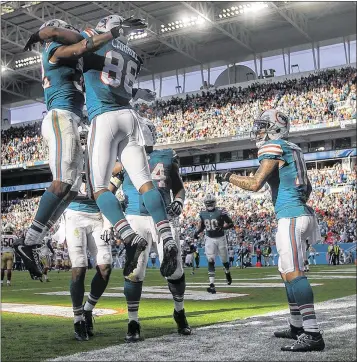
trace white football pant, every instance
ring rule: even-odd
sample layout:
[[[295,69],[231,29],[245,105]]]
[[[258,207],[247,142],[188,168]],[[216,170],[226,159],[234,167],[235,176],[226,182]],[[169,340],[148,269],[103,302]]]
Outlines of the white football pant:
[[[67,209],[65,212],[65,234],[68,247],[68,251],[72,266],[73,267],[88,267],[87,252],[88,249],[96,265],[112,264],[112,260],[111,247],[110,243],[105,240],[105,229],[102,215],[99,213],[91,213],[83,212]]]
[[[205,239],[205,252],[208,262],[215,262],[216,257],[218,254],[220,258],[222,263],[224,263],[228,262],[228,251],[227,240],[226,236],[219,237],[215,238],[213,238],[206,236]]]
[[[74,185],[83,169],[83,152],[81,147],[78,129],[80,118],[74,113],[69,111],[57,109],[52,109],[44,118],[42,124],[42,135],[49,149],[49,165],[53,176],[53,180],[57,180],[67,184]],[[80,188],[76,188],[75,192]]]
[[[89,168],[89,184],[93,193],[108,187],[113,168],[117,157],[124,167],[137,190],[146,183],[152,180],[144,147],[145,143],[144,139],[136,112],[130,109],[124,109],[115,111],[107,112],[96,117],[92,121],[88,138]]]
[[[278,228],[276,236],[276,243],[277,251],[279,255],[278,268],[281,273],[287,273],[297,271],[304,271],[304,262],[307,258],[306,246],[306,241],[308,238],[309,245],[313,245],[321,240],[321,237],[316,216],[314,215],[307,216],[302,216],[294,218],[283,218],[278,220]]]

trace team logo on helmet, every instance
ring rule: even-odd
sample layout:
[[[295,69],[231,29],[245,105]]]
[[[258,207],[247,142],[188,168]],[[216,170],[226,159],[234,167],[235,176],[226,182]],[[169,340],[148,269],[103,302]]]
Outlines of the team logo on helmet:
[[[266,142],[270,140],[274,140],[286,138],[288,136],[290,124],[289,119],[286,115],[279,111],[275,109],[265,110],[260,116],[259,119],[255,120],[251,132],[251,139],[256,142],[258,148],[262,146]]]
[[[98,23],[95,29],[98,32],[107,32],[111,30],[113,28],[121,25],[124,19],[121,16],[117,15],[111,15],[101,19]]]
[[[44,28],[45,27],[53,27],[62,28],[78,32],[80,31],[74,27],[66,22],[62,20],[58,19],[52,19],[43,24],[40,28],[40,30]]]

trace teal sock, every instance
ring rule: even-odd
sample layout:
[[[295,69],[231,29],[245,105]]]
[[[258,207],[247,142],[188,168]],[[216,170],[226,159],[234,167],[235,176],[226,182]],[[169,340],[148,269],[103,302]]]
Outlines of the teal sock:
[[[304,276],[302,277],[298,277],[291,281],[290,283],[295,300],[300,312],[302,319],[303,327],[305,332],[311,334],[319,333],[319,328],[317,324],[315,312],[314,307],[314,298],[312,289],[310,284],[307,278]]]
[[[50,218],[62,201],[62,199],[57,196],[53,193],[46,190],[44,194],[42,195],[37,212],[33,221],[31,228],[36,231],[41,233]]]
[[[146,208],[152,217],[157,227],[159,234],[162,239],[164,244],[168,243],[166,242],[174,243],[172,235],[171,228],[169,223],[165,204],[163,199],[160,193],[156,187],[142,194],[143,201]]]
[[[128,315],[129,321],[134,320],[138,322],[138,313],[139,305],[141,297],[142,289],[142,282],[132,282],[126,279],[125,278],[124,289],[124,294],[126,298],[128,311]]]
[[[119,234],[122,240],[124,240],[129,236],[134,233],[129,224],[126,220],[119,201],[111,191],[106,191],[97,198],[96,202],[100,210],[104,215],[111,223],[114,227],[114,228]]]
[[[296,303],[291,284],[289,282],[285,282],[285,288],[287,296],[289,308],[290,310],[290,324],[294,327],[298,328],[302,328],[302,317],[300,313],[298,305]]]

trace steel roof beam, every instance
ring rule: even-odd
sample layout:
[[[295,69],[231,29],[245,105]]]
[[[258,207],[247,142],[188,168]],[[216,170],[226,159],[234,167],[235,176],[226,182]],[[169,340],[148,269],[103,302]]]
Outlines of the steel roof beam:
[[[212,3],[206,2],[181,2],[184,6],[198,15],[204,19],[210,24],[217,29],[223,34],[227,36],[234,41],[247,49],[252,52],[254,51],[251,45],[250,36],[249,31],[236,23],[237,22],[223,23],[221,24],[216,21],[216,9]]]
[[[130,2],[121,3],[121,2],[108,2],[94,3],[94,4],[112,14],[118,14],[124,17],[128,17],[132,15],[146,19],[148,23],[148,28],[145,30],[154,38],[158,41],[176,51],[200,64],[202,62],[197,59],[196,52],[196,45],[186,37],[175,35],[169,35],[162,36],[160,32],[161,25],[165,25],[161,21],[139,7]]]
[[[283,4],[280,1],[279,3],[275,2],[268,2],[269,6],[273,8],[288,22],[297,30],[307,39],[311,42],[313,42],[313,38],[309,35],[308,30],[308,21],[306,17],[302,14],[298,12],[292,7],[288,7]]]

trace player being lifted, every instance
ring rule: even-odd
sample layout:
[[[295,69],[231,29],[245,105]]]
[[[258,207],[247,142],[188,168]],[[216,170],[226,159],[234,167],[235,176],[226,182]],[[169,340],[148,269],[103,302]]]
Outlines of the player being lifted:
[[[1,285],[3,285],[4,275],[5,277],[5,270],[7,274],[7,286],[10,286],[11,284],[12,271],[14,258],[14,250],[13,245],[17,238],[14,234],[14,230],[12,225],[7,224],[4,229],[4,234],[1,235]]]
[[[230,172],[217,176],[217,182],[227,181],[246,190],[259,191],[267,181],[271,189],[272,198],[278,223],[278,228],[276,236],[276,245],[279,256],[278,267],[285,285],[290,311],[290,329],[283,331],[278,331],[273,334],[279,338],[288,338],[297,340],[291,345],[282,347],[282,351],[302,352],[323,350],[325,345],[317,323],[314,308],[314,300],[312,288],[304,273],[304,262],[307,238],[312,245],[321,238],[315,213],[306,203],[312,190],[307,174],[303,153],[298,146],[285,140],[289,133],[289,120],[287,116],[273,108],[262,113],[259,119],[254,122],[251,134],[257,145],[260,165],[257,171],[253,177],[235,175]]]
[[[140,255],[137,268],[129,275],[125,275],[124,293],[127,301],[129,319],[128,332],[125,338],[125,342],[136,342],[140,340],[140,325],[138,321],[138,309],[149,256],[149,252],[155,242],[161,264],[164,258],[164,242],[165,234],[159,233],[157,226],[150,215],[144,203],[143,196],[138,192],[125,168],[122,174],[123,185],[122,189],[127,198],[126,216],[132,228],[148,241],[148,248]],[[155,184],[164,199],[168,212],[172,219],[178,217],[182,212],[185,195],[183,183],[179,174],[178,160],[176,154],[172,149],[158,150],[152,150],[156,140],[156,132],[152,123],[146,120],[142,128],[146,144],[146,150],[151,174]],[[175,242],[179,251],[176,255],[176,269],[167,279],[168,286],[174,301],[174,311],[173,316],[178,328],[178,333],[184,335],[191,335],[191,330],[186,319],[184,307],[184,296],[186,285],[184,272],[181,257],[179,236],[175,234]],[[119,186],[118,175],[113,182],[117,187]],[[171,203],[171,190],[175,199]],[[172,229],[174,234],[173,222],[171,223]],[[122,168],[119,166],[118,171]]]
[[[44,90],[45,101],[48,112],[42,123],[42,135],[49,147],[49,163],[53,178],[52,183],[42,196],[37,212],[31,226],[27,232],[24,244],[15,246],[16,250],[23,260],[32,277],[42,277],[43,268],[40,259],[41,240],[58,219],[70,202],[77,195],[79,186],[75,182],[80,179],[79,175],[82,170],[82,155],[78,130],[78,126],[81,120],[84,102],[82,64],[79,60],[83,55],[89,52],[93,52],[115,37],[119,32],[119,26],[104,34],[97,35],[88,40],[83,40],[71,45],[64,45],[61,35],[62,30],[68,35],[71,40],[78,39],[79,35],[77,30],[63,21],[55,19],[49,21],[42,25],[39,31],[32,35],[26,45],[24,50],[30,50],[33,44],[40,41],[42,45],[42,82]]]
[[[148,101],[155,100],[155,93],[148,90],[132,89],[140,70],[143,60],[127,45],[129,32],[146,28],[146,23],[141,19],[125,19],[118,15],[111,15],[100,20],[95,29],[87,29],[81,33],[81,37],[86,39],[85,44],[91,47],[93,43],[92,39],[100,34],[110,32],[113,36],[112,41],[90,55],[83,57],[87,108],[91,126],[88,142],[89,156],[89,181],[91,192],[101,211],[112,224],[126,245],[131,245],[135,253],[129,252],[133,259],[128,263],[124,271],[129,275],[136,265],[138,257],[147,245],[147,241],[135,233],[126,220],[122,209],[118,200],[107,188],[111,176],[111,172],[117,156],[129,175],[135,187],[141,195],[146,208],[152,217],[163,239],[163,258],[160,270],[163,276],[169,277],[175,272],[178,249],[176,243],[173,239],[164,201],[159,191],[155,188],[151,178],[140,129],[138,122],[138,116],[129,103],[132,98],[136,99],[141,98]],[[68,32],[62,32],[61,37],[68,43],[73,42],[73,36]]]
[[[224,231],[234,227],[233,222],[225,209],[219,208],[216,207],[216,200],[213,194],[207,194],[204,200],[204,202],[206,209],[200,212],[200,228],[195,232],[194,237],[197,241],[199,234],[206,229],[205,244],[205,252],[208,262],[208,273],[210,286],[207,289],[208,293],[216,294],[215,283],[215,261],[217,254],[218,254],[224,267],[227,283],[230,286],[232,282],[232,278],[230,272],[230,267],[228,259],[228,253],[227,238]]]

